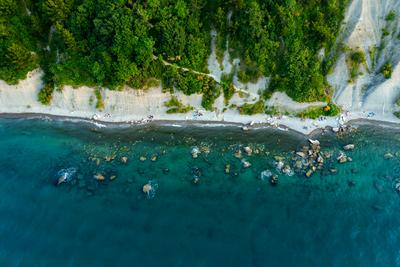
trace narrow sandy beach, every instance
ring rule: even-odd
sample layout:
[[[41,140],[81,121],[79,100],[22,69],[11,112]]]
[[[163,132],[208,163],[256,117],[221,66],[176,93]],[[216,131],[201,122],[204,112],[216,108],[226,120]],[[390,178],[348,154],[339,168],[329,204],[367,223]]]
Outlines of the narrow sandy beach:
[[[28,77],[17,85],[9,85],[0,80],[0,114],[47,114],[57,116],[88,119],[100,122],[106,122],[140,124],[157,121],[162,122],[188,122],[198,125],[205,125],[209,123],[215,126],[218,123],[257,126],[269,126],[284,130],[288,128],[307,135],[317,129],[322,129],[329,126],[335,128],[352,120],[363,119],[369,119],[390,122],[399,122],[395,116],[388,113],[384,114],[377,114],[365,111],[349,112],[338,117],[330,117],[314,120],[308,119],[304,120],[293,116],[284,116],[276,117],[264,114],[248,116],[242,115],[235,109],[222,112],[224,106],[223,97],[218,98],[215,104],[215,111],[206,111],[201,108],[201,95],[186,96],[178,92],[174,94],[185,104],[193,106],[195,111],[184,114],[167,114],[164,103],[171,98],[171,93],[163,93],[160,87],[152,88],[146,91],[127,88],[121,91],[102,90],[105,106],[104,111],[96,111],[94,89],[87,87],[77,89],[67,86],[61,91],[55,91],[52,103],[47,107],[37,101],[37,94],[43,85],[41,80],[42,72],[37,70],[28,74]],[[287,106],[294,110],[313,106],[323,105],[324,103],[305,104],[295,102],[282,93],[276,93],[269,101],[270,105]],[[243,101],[237,95],[237,103]]]

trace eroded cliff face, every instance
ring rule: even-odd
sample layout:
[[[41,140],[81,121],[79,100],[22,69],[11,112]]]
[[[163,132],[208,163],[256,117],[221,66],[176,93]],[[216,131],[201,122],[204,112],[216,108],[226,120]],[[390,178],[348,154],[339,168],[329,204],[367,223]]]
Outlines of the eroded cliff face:
[[[349,5],[339,38],[337,43],[342,43],[346,49],[341,49],[338,55],[338,59],[333,71],[328,77],[328,81],[335,90],[334,100],[348,110],[355,111],[372,111],[378,113],[391,113],[397,109],[394,102],[400,94],[400,0],[353,0]],[[351,78],[351,69],[349,62],[351,55],[355,51],[362,51],[365,56],[365,62],[360,65],[358,73],[352,82],[348,82]],[[385,78],[382,72],[382,70],[386,64],[390,65],[393,71],[390,78]]]

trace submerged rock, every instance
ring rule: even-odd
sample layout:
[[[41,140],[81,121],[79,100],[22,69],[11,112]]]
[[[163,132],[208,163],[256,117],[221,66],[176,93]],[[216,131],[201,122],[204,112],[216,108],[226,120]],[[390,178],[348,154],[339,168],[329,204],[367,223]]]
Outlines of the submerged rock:
[[[96,180],[101,181],[105,180],[104,174],[103,176],[101,173],[97,173],[94,177]]]
[[[193,147],[191,151],[191,154],[193,158],[197,158],[200,153],[201,153],[199,149],[197,148],[199,147]]]
[[[274,175],[272,175],[270,181],[271,184],[273,185],[277,185],[278,183],[278,176]]]
[[[243,167],[246,168],[250,167],[251,165],[251,163],[250,162],[243,159],[242,162]]]
[[[308,178],[312,176],[314,172],[312,172],[314,171],[310,169],[306,172],[305,176],[306,174],[306,178],[307,176]]]
[[[111,181],[116,179],[118,177],[115,175],[111,175],[113,176],[109,176],[111,177],[109,178]]]
[[[269,170],[265,170],[261,172],[260,177],[261,180],[264,181],[267,179],[268,179],[274,174]]]
[[[303,152],[296,152],[296,156],[297,155],[302,158],[305,158],[306,156],[307,155]]]
[[[226,164],[225,167],[224,171],[225,171],[226,174],[229,174],[230,172],[231,165],[230,164]]]
[[[153,155],[151,158],[152,163],[153,162],[157,161],[158,158],[157,155]]]
[[[343,148],[343,149],[348,151],[349,150],[354,150],[355,146],[354,144],[347,144],[349,145],[345,145]]]
[[[158,188],[158,184],[155,182],[151,180],[149,180],[142,188],[143,193],[145,193],[149,199],[154,198],[155,195]]]
[[[389,152],[385,154],[384,157],[386,159],[390,159],[394,158],[393,154]]]
[[[148,159],[144,156],[140,156],[139,160],[143,162],[147,160]]]
[[[242,153],[241,150],[237,150],[234,154],[235,157],[240,159],[242,157]]]
[[[244,149],[245,153],[249,156],[251,156],[253,151],[252,150],[249,146],[248,146],[244,147]]]
[[[121,158],[121,162],[125,164],[128,162],[128,157],[125,157],[125,156]]]

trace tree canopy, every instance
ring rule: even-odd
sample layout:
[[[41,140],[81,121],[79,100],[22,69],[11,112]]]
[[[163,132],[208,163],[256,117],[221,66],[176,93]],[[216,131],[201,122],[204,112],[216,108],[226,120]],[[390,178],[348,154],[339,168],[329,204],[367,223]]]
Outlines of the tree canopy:
[[[231,54],[242,59],[238,77],[243,81],[250,81],[262,75],[272,77],[268,92],[279,90],[286,92],[296,100],[305,101],[325,98],[327,85],[325,77],[331,61],[331,52],[340,27],[347,0],[175,0],[28,0],[0,0],[0,78],[12,84],[23,78],[27,72],[39,66],[45,71],[45,81],[55,86],[72,85],[100,86],[114,89],[126,84],[139,89],[150,79],[160,79],[167,87],[171,84],[186,93],[200,92],[209,94],[212,99],[219,94],[220,88],[206,79],[198,79],[193,75],[159,66],[162,59],[175,65],[207,73],[206,61],[210,53],[210,31],[214,29],[218,32],[218,50],[223,51],[228,40]],[[321,50],[326,52],[323,61],[318,56]],[[218,91],[210,93],[210,87]]]

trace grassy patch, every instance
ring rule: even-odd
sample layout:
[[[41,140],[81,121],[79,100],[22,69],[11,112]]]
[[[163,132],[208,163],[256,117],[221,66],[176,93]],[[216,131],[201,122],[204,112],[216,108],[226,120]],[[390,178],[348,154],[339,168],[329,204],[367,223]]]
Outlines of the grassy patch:
[[[386,79],[387,79],[391,78],[392,74],[393,71],[392,66],[390,63],[386,63],[383,67],[382,69],[382,73]]]
[[[96,105],[96,109],[100,110],[100,111],[104,110],[105,106],[101,92],[99,88],[98,87],[95,91],[95,95],[97,100]]]
[[[176,96],[172,96],[170,100],[164,103],[165,106],[169,108],[166,112],[170,114],[175,113],[186,113],[194,109],[190,106],[186,106],[181,103]]]
[[[54,89],[54,85],[51,83],[46,83],[45,85],[40,91],[38,95],[38,101],[44,105],[49,105],[51,102],[53,95]]]
[[[395,10],[391,10],[388,14],[385,19],[387,20],[385,21],[394,21],[396,17],[397,14],[396,14]]]
[[[350,54],[347,58],[347,62],[349,69],[350,74],[350,78],[349,82],[353,82],[355,78],[359,75],[359,69],[361,64],[365,64],[366,60],[365,54],[363,51],[359,50],[360,51],[352,51]]]
[[[265,112],[265,101],[261,99],[255,103],[251,104],[246,103],[238,108],[240,114],[245,115],[249,115],[260,114]]]
[[[336,116],[341,113],[340,112],[340,108],[336,105],[332,103],[331,103],[326,106],[322,107],[312,107],[305,110],[297,114],[298,117],[303,118],[316,119],[322,116]]]

